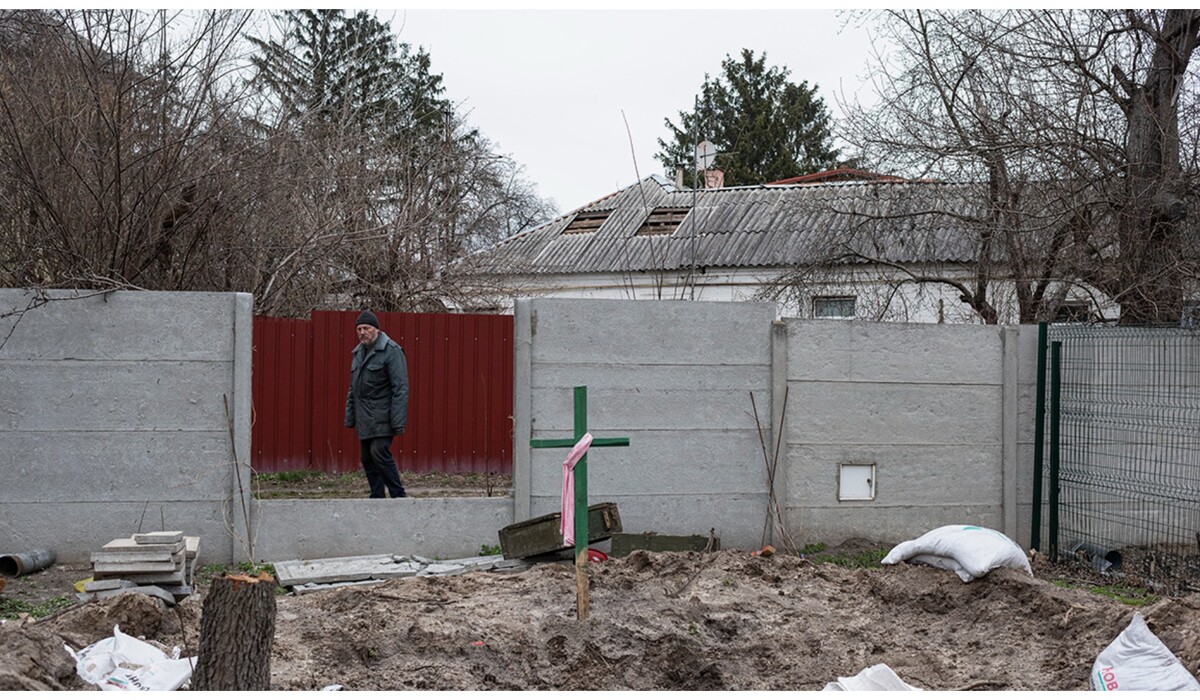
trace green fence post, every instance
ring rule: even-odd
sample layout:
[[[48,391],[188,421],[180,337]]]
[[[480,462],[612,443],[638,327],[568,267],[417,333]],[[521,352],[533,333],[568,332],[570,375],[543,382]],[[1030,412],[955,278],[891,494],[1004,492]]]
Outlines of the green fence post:
[[[1050,447],[1049,522],[1048,545],[1050,558],[1053,562],[1058,562],[1059,496],[1060,419],[1061,360],[1062,341],[1054,341],[1051,345],[1050,400]]]
[[[588,522],[588,485],[587,456],[586,451],[580,458],[574,469],[575,483],[575,553],[577,566],[586,572],[587,550],[589,541]],[[574,440],[581,440],[588,430],[587,403],[587,386],[575,386],[574,391]]]
[[[1045,436],[1046,364],[1046,355],[1048,322],[1039,322],[1038,330],[1037,371],[1035,421],[1035,444],[1031,533],[1031,548],[1040,551],[1041,519],[1043,491]]]

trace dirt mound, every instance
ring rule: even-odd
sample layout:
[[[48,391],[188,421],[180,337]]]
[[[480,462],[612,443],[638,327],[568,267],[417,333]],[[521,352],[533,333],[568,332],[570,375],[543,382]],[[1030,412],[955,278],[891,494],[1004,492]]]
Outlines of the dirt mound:
[[[929,689],[1013,689],[1086,690],[1093,659],[1130,621],[1134,608],[1085,591],[1067,589],[1005,569],[966,585],[949,571],[903,565],[877,570],[852,570],[785,556],[762,559],[740,552],[657,554],[643,552],[592,567],[592,619],[580,624],[574,620],[574,574],[568,565],[546,565],[518,574],[477,573],[459,577],[411,579],[280,600],[272,676],[278,689],[317,689],[334,683],[356,690],[411,689],[634,689],[821,689],[825,683],[877,663],[886,663],[910,683]],[[1195,635],[1200,612],[1189,598],[1145,610],[1151,628],[1162,631],[1191,668],[1200,661]]]
[[[52,632],[27,624],[8,623],[0,628],[0,691],[33,690],[41,691],[82,689],[87,686],[76,675],[74,660],[66,651],[60,638]]]
[[[638,553],[591,566],[591,620],[575,621],[575,576],[570,563],[543,564],[521,573],[478,572],[460,576],[412,578],[277,599],[276,635],[271,664],[274,690],[316,690],[335,683],[351,690],[649,690],[670,689],[813,690],[874,664],[885,663],[911,684],[928,689],[1086,690],[1092,662],[1129,622],[1136,607],[1085,590],[1065,588],[1013,570],[999,570],[966,585],[952,572],[917,566],[853,569],[791,556],[757,557],[736,550],[711,553]],[[60,643],[77,648],[111,635],[112,624],[168,650],[178,644],[187,655],[196,653],[202,597],[196,594],[177,609],[166,610],[154,599],[134,594],[77,607],[39,625],[15,628],[20,637],[0,645],[17,656],[0,658],[3,687],[68,687],[72,669]],[[1200,596],[1165,598],[1141,609],[1152,629],[1194,673],[1200,670]]]

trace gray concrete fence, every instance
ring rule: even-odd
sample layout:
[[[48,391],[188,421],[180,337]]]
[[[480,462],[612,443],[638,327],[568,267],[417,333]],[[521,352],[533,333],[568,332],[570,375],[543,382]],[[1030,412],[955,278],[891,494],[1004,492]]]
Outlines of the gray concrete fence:
[[[832,544],[853,536],[895,542],[954,521],[1002,529],[1027,545],[1031,484],[1035,328],[777,320],[771,303],[522,299],[515,306],[514,495],[502,498],[300,501],[259,501],[249,498],[251,298],[240,293],[54,292],[43,298],[20,290],[0,290],[0,552],[53,548],[63,561],[83,561],[109,539],[164,527],[202,536],[202,562],[245,560],[272,561],[388,552],[439,557],[474,556],[505,524],[559,510],[562,450],[530,450],[529,439],[571,437],[573,386],[589,386],[589,428],[596,437],[630,437],[631,446],[596,448],[590,454],[590,502],[616,501],[627,532],[718,535],[725,546],[753,548],[763,540]],[[768,498],[772,487],[782,518],[768,522]],[[774,484],[768,484],[767,466],[779,442]]]

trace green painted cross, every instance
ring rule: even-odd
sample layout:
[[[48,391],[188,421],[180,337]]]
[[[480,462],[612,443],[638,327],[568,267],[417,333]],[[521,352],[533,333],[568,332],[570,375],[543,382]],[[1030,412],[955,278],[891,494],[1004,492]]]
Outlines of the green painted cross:
[[[574,467],[575,532],[575,550],[577,597],[577,619],[583,620],[588,618],[587,556],[589,538],[588,531],[588,506],[587,453],[583,454]],[[574,439],[534,439],[530,441],[531,448],[573,448],[587,432],[587,386],[575,386],[574,391]],[[619,447],[630,446],[629,438],[593,438],[590,447]]]

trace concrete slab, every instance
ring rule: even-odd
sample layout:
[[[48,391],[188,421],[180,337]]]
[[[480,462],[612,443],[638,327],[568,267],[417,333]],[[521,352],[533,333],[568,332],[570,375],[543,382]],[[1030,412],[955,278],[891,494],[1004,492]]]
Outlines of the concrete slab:
[[[422,566],[415,562],[396,562],[391,554],[374,555],[308,560],[293,560],[275,563],[276,578],[281,586],[289,587],[306,583],[329,583],[343,581],[363,580],[373,578],[391,578],[415,575]]]
[[[177,561],[182,561],[182,553],[176,554],[169,551],[163,550],[161,551],[103,551],[93,553],[90,559],[91,563],[115,563],[164,562],[173,563]]]
[[[102,561],[93,563],[93,571],[97,574],[129,573],[134,574],[182,572],[180,563],[174,561],[156,562],[137,561],[131,562],[108,562]]]
[[[150,552],[160,552],[175,553],[180,551],[185,547],[183,542],[159,544],[138,544],[133,537],[114,539],[104,545],[101,551],[108,552],[135,552],[139,553]]]
[[[338,582],[322,584],[311,583],[298,585],[292,589],[295,594],[300,595],[319,591],[351,586],[360,586],[377,585],[385,582],[384,580],[370,579],[369,580],[357,581]]]
[[[132,573],[120,574],[120,577],[134,582],[140,584],[152,584],[183,585],[187,584],[184,573],[181,570],[168,573]]]
[[[134,587],[138,585],[125,579],[110,579],[106,580],[94,580],[84,585],[84,591],[88,593],[97,593],[103,591]]]
[[[156,531],[147,533],[137,533],[133,535],[133,540],[138,544],[173,544],[184,541],[184,535],[182,531]]]

